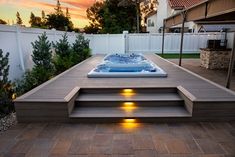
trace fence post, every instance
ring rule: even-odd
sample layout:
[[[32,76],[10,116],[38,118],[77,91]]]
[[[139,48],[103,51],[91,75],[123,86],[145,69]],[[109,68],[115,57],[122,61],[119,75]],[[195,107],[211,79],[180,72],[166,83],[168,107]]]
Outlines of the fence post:
[[[53,41],[55,44],[56,40],[56,29],[52,28],[51,30],[53,31]]]
[[[109,46],[110,48],[109,43],[110,43],[109,40],[109,33],[107,33],[106,36],[106,44],[107,42],[106,46],[107,44],[106,48],[107,54],[111,53],[109,51]]]
[[[25,72],[25,66],[23,57],[22,48],[20,36],[21,32],[18,25],[16,25],[16,38],[18,51],[21,65],[22,71]]]
[[[151,33],[149,33],[148,36],[148,51],[151,52]]]
[[[128,35],[128,31],[123,31],[124,43],[124,53],[128,53],[129,49],[129,44],[128,39],[129,41]]]

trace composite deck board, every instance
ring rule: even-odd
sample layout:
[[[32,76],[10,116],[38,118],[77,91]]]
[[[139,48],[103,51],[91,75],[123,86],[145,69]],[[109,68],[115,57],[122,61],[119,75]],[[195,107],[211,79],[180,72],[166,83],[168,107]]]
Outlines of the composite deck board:
[[[168,78],[87,78],[87,73],[100,63],[104,56],[105,55],[96,55],[92,57],[83,63],[76,66],[56,79],[40,89],[24,98],[25,99],[45,99],[58,98],[65,97],[71,90],[75,86],[82,88],[94,88],[102,87],[100,88],[131,87],[173,87],[182,86],[196,97],[196,98],[201,100],[206,99],[215,99],[219,100],[221,97],[232,100],[235,100],[235,95],[228,91],[223,88],[216,86],[176,66],[164,60],[153,54],[146,55],[146,57],[150,59],[168,73]]]
[[[133,112],[127,112],[121,108],[119,107],[93,107],[85,108],[87,107],[75,108],[74,110],[70,116],[70,118],[84,118],[88,117],[93,118],[99,118],[108,117],[112,118],[113,117],[115,118],[120,117],[120,118],[124,117],[128,118],[129,117],[139,118],[150,117],[191,117],[191,116],[184,107],[180,107],[178,106],[176,107],[172,106],[170,107],[140,107],[136,108]]]
[[[72,111],[71,117],[88,117],[105,116],[110,117],[114,116],[125,117],[161,117],[165,117],[169,116],[169,118],[178,117],[178,119],[183,120],[180,118],[187,117],[186,121],[191,119],[200,120],[235,120],[235,93],[221,86],[207,80],[187,70],[165,60],[154,54],[146,54],[145,56],[164,70],[169,75],[165,78],[87,78],[87,73],[97,66],[103,59],[104,55],[96,55],[77,65],[68,70],[22,96],[16,99],[16,108],[18,111],[23,110],[18,120],[23,122],[30,121],[47,121],[57,121],[57,119],[63,121],[69,121],[68,116],[63,116],[68,114]],[[89,97],[83,96],[82,90],[93,89],[96,88],[105,89],[126,88],[155,88],[165,94],[160,97],[159,93],[149,92],[144,96],[135,95],[137,99],[146,101],[169,100],[176,101],[180,96],[184,101],[182,105],[175,106],[167,105],[157,105],[153,106],[149,105],[144,107],[138,107],[132,114],[124,112],[121,108],[108,106],[103,107],[99,106],[98,108],[94,106],[86,107],[86,105],[79,105],[79,101],[84,100],[96,102],[95,101],[100,100],[100,104],[104,102],[101,101],[123,100],[121,96],[109,96],[108,94],[98,97],[99,93]],[[79,88],[81,93],[77,100],[78,104],[73,104],[78,95],[74,95],[73,99],[68,104],[67,99],[69,94],[75,87]],[[167,93],[158,89],[163,88],[176,89],[180,87],[188,92],[182,93],[179,90],[172,93]],[[62,103],[66,110],[53,117],[50,113],[51,112],[61,111],[62,107],[52,102],[56,100],[55,102]],[[51,110],[44,113],[38,113],[45,109]],[[30,113],[27,117],[26,110]],[[193,117],[189,118],[191,112]],[[129,99],[130,102],[135,99]],[[40,102],[42,106],[40,109]],[[19,105],[24,104],[22,107]],[[76,105],[73,111],[74,105]]]

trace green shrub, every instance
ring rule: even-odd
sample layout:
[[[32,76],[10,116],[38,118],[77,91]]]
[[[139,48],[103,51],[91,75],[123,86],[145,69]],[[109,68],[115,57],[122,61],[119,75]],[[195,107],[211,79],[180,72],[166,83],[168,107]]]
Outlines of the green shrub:
[[[73,53],[73,63],[76,64],[86,59],[91,56],[91,51],[89,47],[89,40],[85,39],[84,36],[83,37],[81,34],[77,35],[75,42],[72,47],[74,55]]]
[[[17,85],[16,90],[18,95],[20,95],[32,89],[50,79],[54,74],[54,68],[52,62],[52,57],[51,44],[48,40],[45,32],[40,36],[38,36],[38,40],[32,43],[33,50],[32,59],[34,63],[34,66],[31,71],[28,71],[24,74],[22,79],[21,80],[17,80]]]
[[[72,66],[74,65],[72,59],[73,61],[73,53],[70,45],[68,41],[68,37],[66,33],[65,33],[59,41],[54,44],[55,51],[56,55],[54,57],[53,63],[54,63],[56,71],[56,74],[58,74],[66,70]]]
[[[4,57],[3,52],[0,48],[0,117],[5,116],[5,115],[10,113],[10,112],[14,111],[14,106],[12,100],[12,98],[14,97],[13,84],[12,86],[11,81],[8,80],[9,71],[9,67],[11,66],[8,65],[9,61],[9,51]]]
[[[15,88],[17,89],[15,89],[18,96],[19,96],[27,92],[36,87],[37,87],[38,84],[36,78],[31,71],[28,71],[24,73],[24,74],[20,80],[16,80],[16,86]]]

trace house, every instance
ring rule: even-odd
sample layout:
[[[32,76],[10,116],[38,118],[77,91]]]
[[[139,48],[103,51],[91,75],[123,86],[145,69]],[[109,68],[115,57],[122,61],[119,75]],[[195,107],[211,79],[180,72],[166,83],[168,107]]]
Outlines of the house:
[[[164,19],[173,15],[181,11],[199,3],[203,1],[204,0],[158,0],[157,12],[155,12],[155,15],[151,14],[151,16],[147,16],[147,30],[150,30],[147,32],[162,32],[163,22]],[[193,22],[186,22],[185,25],[185,32],[197,32],[198,29],[196,24]],[[177,25],[168,29],[168,32],[173,32],[177,33],[181,31],[181,25]],[[153,31],[153,30],[150,26],[148,29],[148,22],[150,18],[150,22],[151,21],[156,21],[154,28],[157,29]],[[153,19],[153,18],[157,18],[154,20]]]
[[[146,15],[147,20],[146,23],[147,23],[146,27],[146,31],[149,32],[154,33],[158,33],[157,24],[157,11],[154,11],[150,12],[150,13]]]

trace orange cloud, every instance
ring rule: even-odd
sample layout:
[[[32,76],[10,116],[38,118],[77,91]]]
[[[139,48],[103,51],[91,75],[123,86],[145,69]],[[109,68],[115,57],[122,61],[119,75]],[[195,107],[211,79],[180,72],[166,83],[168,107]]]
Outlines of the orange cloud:
[[[83,8],[87,9],[89,7],[94,3],[95,3],[96,0],[79,0],[81,1],[75,0],[59,0],[63,3],[64,3],[77,7],[81,8],[85,9]]]
[[[54,12],[54,9],[56,4],[56,0],[0,0],[0,5],[3,5],[10,8],[12,12],[16,12],[23,9],[24,11],[24,18],[23,16],[24,21],[28,21],[29,19],[30,12],[33,12],[40,16],[40,14],[41,10],[45,10],[46,14]],[[69,8],[69,12],[71,16],[71,18],[74,23],[76,27],[84,27],[87,23],[88,25],[88,21],[86,17],[86,9],[92,5],[96,0],[60,0],[62,8],[65,11],[66,8]],[[5,14],[6,16],[3,18],[8,19],[12,19],[16,18],[14,16],[16,15],[11,15],[11,17],[7,17],[7,12]],[[1,8],[0,10],[0,15],[1,13]]]

